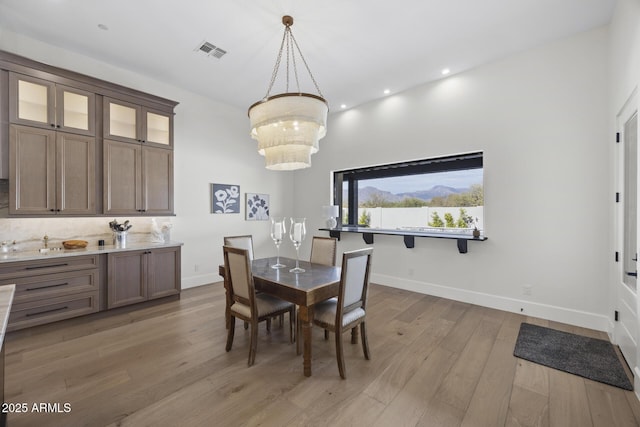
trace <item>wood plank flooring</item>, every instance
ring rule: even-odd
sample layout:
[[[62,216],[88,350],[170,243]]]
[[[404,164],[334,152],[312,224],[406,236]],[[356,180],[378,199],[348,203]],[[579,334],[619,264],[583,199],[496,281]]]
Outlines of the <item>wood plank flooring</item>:
[[[180,298],[125,308],[11,333],[6,338],[5,396],[8,402],[28,404],[27,413],[9,413],[9,426],[436,426],[640,426],[640,404],[633,393],[514,358],[512,354],[521,321],[606,339],[604,333],[372,284],[369,295],[368,328],[372,360],[364,360],[361,345],[349,345],[350,335],[344,335],[347,380],[339,379],[333,338],[325,341],[321,330],[314,328],[312,378],[302,376],[302,359],[288,341],[288,327],[273,326],[270,334],[261,323],[255,366],[247,367],[249,336],[238,321],[233,349],[225,352],[224,293],[220,283],[185,290]],[[32,411],[34,403],[60,404],[41,412]],[[65,412],[64,403],[68,403],[71,411]]]

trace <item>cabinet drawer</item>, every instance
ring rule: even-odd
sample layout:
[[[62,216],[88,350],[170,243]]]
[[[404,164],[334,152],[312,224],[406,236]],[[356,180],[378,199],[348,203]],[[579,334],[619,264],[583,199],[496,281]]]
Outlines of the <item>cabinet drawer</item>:
[[[20,261],[0,264],[0,281],[9,280],[13,283],[17,278],[31,276],[87,269],[94,269],[98,267],[98,255],[89,255],[87,256],[69,256],[47,259],[31,261]]]
[[[98,311],[98,291],[94,292],[88,292],[36,301],[16,304],[12,306],[7,330],[10,331],[52,322],[93,313]]]
[[[43,275],[25,277],[0,281],[0,285],[14,283],[16,284],[16,291],[14,297],[14,304],[33,301],[40,299],[66,295],[72,293],[87,292],[98,291],[98,269],[91,270],[82,270],[71,272]]]

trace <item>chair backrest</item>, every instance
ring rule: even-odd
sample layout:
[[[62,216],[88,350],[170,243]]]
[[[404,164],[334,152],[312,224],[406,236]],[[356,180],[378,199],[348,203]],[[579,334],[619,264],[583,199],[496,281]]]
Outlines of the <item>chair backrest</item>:
[[[327,237],[313,236],[312,243],[310,261],[312,263],[321,264],[329,266],[334,266],[336,261],[337,239],[332,237]]]
[[[223,246],[224,261],[226,278],[230,295],[230,305],[234,302],[239,302],[247,306],[252,307],[255,292],[254,288],[253,279],[251,272],[251,262],[249,258],[248,250],[229,246]]]
[[[224,237],[224,245],[248,250],[249,259],[251,262],[254,258],[254,252],[253,248],[252,235],[243,235],[239,236],[228,236]]]
[[[343,255],[340,288],[338,299],[338,308],[337,313],[340,317],[343,312],[347,312],[353,309],[360,307],[364,309],[366,306],[367,293],[369,281],[369,273],[373,248],[367,248],[346,252]]]

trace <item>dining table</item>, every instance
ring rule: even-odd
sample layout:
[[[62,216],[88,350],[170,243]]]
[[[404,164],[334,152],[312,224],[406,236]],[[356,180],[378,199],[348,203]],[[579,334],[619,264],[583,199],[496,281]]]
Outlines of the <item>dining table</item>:
[[[296,336],[296,340],[303,339],[303,368],[305,377],[310,377],[312,373],[312,343],[313,309],[315,304],[338,295],[341,272],[341,267],[323,265],[300,260],[298,265],[306,271],[298,273],[289,272],[296,264],[296,260],[279,256],[279,261],[287,266],[273,269],[278,260],[277,256],[265,258],[254,259],[251,266],[255,289],[293,303],[298,306],[298,320],[301,324],[301,337]],[[225,268],[223,264],[219,268],[219,274],[225,278]],[[225,280],[225,290],[227,285]]]

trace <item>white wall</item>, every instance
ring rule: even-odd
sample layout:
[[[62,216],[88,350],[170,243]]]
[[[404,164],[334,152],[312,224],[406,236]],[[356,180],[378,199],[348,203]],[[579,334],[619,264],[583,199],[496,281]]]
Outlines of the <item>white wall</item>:
[[[618,0],[610,26],[610,52],[609,61],[611,65],[610,82],[611,89],[609,114],[608,114],[610,129],[608,134],[611,138],[617,130],[616,117],[631,94],[640,84],[640,2],[636,0]],[[616,284],[620,282],[620,265],[610,261],[608,282],[609,288],[609,303],[608,314],[621,309],[616,302],[617,291]],[[639,350],[636,359],[628,361],[635,373],[635,389],[640,390],[640,352]],[[612,222],[609,228],[609,252],[620,251],[622,247],[617,247],[615,236],[618,231]],[[610,194],[621,190],[615,183],[617,170],[609,175]],[[609,143],[609,163],[614,167],[617,146]],[[610,217],[614,217],[616,213],[613,203],[610,207]],[[609,327],[611,333],[614,329],[612,316],[609,316],[610,323]],[[636,330],[640,330],[640,325],[638,321]],[[638,301],[636,301],[636,312],[638,312]],[[636,104],[640,98],[636,95]],[[636,109],[640,106],[635,104]]]
[[[295,186],[297,215],[311,217],[314,228],[321,227],[320,206],[330,201],[330,179],[332,170],[467,152],[484,151],[484,229],[489,241],[469,243],[469,253],[458,254],[455,240],[416,238],[415,249],[406,249],[398,236],[374,236],[373,281],[418,291],[557,320],[606,330],[607,269],[611,254],[608,247],[610,199],[608,153],[607,28],[601,28],[528,51],[431,84],[424,85],[332,116],[327,137],[322,140],[319,153],[313,156],[313,168],[297,173]],[[366,246],[360,234],[342,234],[339,251]],[[532,296],[523,295],[524,285],[532,285]]]
[[[607,30],[602,28],[546,45],[464,73],[331,116],[328,135],[320,143],[320,152],[312,156],[313,168],[291,174],[266,172],[249,136],[246,111],[228,107],[164,83],[4,31],[0,33],[0,49],[179,101],[175,125],[175,216],[172,238],[183,241],[183,285],[192,286],[218,280],[216,267],[222,260],[220,246],[223,235],[254,233],[257,257],[273,252],[266,223],[245,222],[240,215],[210,215],[209,210],[209,182],[241,184],[241,190],[271,194],[272,214],[309,217],[309,236],[324,224],[320,207],[331,203],[331,170],[480,150],[484,151],[485,221],[486,242],[469,242],[469,254],[459,254],[454,240],[417,238],[415,249],[405,249],[400,237],[375,235],[373,279],[377,282],[476,303],[606,330],[606,308],[610,231],[604,225],[610,222],[610,165],[603,162],[608,156]],[[365,246],[360,235],[342,235],[340,251]],[[304,244],[300,256],[308,256],[309,239]],[[531,285],[532,296],[523,296],[524,285]],[[539,206],[556,206],[551,212]]]
[[[41,62],[89,75],[180,102],[175,111],[175,215],[173,219],[172,240],[183,241],[182,258],[183,288],[218,281],[217,266],[223,262],[221,246],[224,235],[253,233],[257,257],[271,254],[273,244],[269,237],[269,224],[263,221],[248,222],[244,220],[244,207],[241,214],[210,215],[209,183],[240,184],[243,201],[245,192],[265,193],[271,195],[272,215],[289,215],[292,211],[292,174],[269,172],[264,167],[263,160],[257,153],[256,144],[248,135],[249,126],[246,111],[220,104],[193,93],[120,68],[3,30],[0,34],[0,48]],[[60,234],[61,221],[52,219],[21,219],[20,224],[32,223],[39,228],[44,227],[50,235]],[[11,219],[0,219],[0,230],[11,229]],[[132,223],[143,222],[148,220],[132,218]],[[93,234],[93,230],[85,229],[86,234]],[[283,244],[283,254],[288,253]],[[104,224],[108,223],[109,218],[104,218]],[[84,223],[94,223],[100,219]]]

